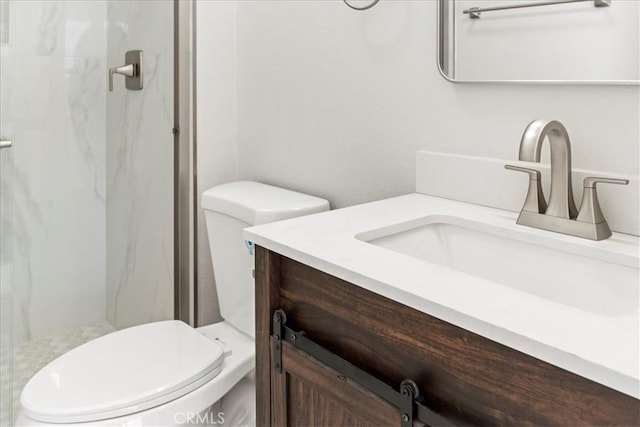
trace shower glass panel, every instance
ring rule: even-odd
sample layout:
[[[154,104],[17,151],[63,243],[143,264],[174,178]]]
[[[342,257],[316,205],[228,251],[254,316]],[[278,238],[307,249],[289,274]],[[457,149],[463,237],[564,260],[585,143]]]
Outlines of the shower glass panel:
[[[13,180],[12,167],[12,151],[8,142],[13,140],[9,102],[11,98],[11,86],[9,82],[13,78],[14,66],[12,41],[11,32],[14,28],[9,11],[9,0],[0,0],[0,176],[0,426],[10,425],[13,418],[13,399],[12,395],[13,373],[13,294],[12,267],[13,249],[12,224]]]
[[[11,153],[10,149],[0,149],[0,426],[11,425],[13,400],[12,395],[13,373],[13,336],[12,332],[13,326],[13,297],[12,264],[13,242],[12,235],[12,176]],[[0,93],[5,86],[0,83]]]
[[[18,414],[20,391],[32,375],[54,358],[89,340],[121,328],[174,317],[174,163],[173,0],[34,0],[26,1],[0,0],[1,85],[0,90],[0,133],[14,142],[11,149],[0,149],[0,199],[1,323],[2,387],[0,391],[0,426],[11,425]],[[122,76],[116,76],[113,92],[107,92],[108,68],[123,65],[126,50],[144,50],[144,89],[136,91],[126,90]]]
[[[173,118],[174,111],[173,88],[173,1],[143,0],[129,1],[113,0],[107,4],[107,67],[124,65],[125,53],[131,50],[143,50],[143,90],[126,90],[123,76],[115,76],[114,91],[107,94],[106,151],[106,178],[107,320],[118,329],[155,320],[173,318],[174,279],[173,206],[174,189],[173,174],[174,151]]]
[[[11,151],[7,149],[0,149],[0,426],[10,425],[12,417],[13,351],[13,336],[12,332],[13,326],[13,300],[12,261],[13,243],[11,233],[12,199]],[[0,84],[0,92],[4,86]]]

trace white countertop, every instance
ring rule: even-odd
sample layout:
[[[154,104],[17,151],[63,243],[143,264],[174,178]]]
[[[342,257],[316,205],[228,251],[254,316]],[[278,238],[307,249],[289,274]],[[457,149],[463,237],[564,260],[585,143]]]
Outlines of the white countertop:
[[[527,233],[533,243],[542,236],[559,243],[577,243],[588,250],[602,252],[604,257],[612,254],[634,268],[639,268],[640,237],[615,233],[609,240],[596,242],[516,225],[516,213],[416,193],[361,205],[249,228],[244,231],[245,238],[261,246],[415,309],[632,396],[640,399],[640,311],[615,316],[598,314],[582,310],[459,272],[359,240],[356,235],[387,227],[396,227],[434,215],[446,215]]]

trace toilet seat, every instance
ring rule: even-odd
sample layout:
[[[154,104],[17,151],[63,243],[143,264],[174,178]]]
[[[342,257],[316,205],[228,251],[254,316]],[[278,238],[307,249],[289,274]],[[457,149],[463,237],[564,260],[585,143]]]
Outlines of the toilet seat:
[[[225,356],[223,348],[218,344],[181,321],[162,321],[125,329],[93,340],[65,354],[52,362],[36,374],[27,384],[22,392],[21,403],[24,414],[31,419],[47,423],[66,423],[89,422],[124,416],[149,409],[181,397],[209,382],[220,373]]]

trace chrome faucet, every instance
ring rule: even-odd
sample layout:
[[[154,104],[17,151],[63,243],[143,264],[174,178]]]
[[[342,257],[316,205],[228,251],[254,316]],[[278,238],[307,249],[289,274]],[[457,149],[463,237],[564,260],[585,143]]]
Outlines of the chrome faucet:
[[[629,184],[628,180],[611,178],[587,177],[584,181],[584,189],[580,212],[576,208],[572,187],[571,152],[570,140],[566,128],[559,121],[535,120],[528,125],[522,137],[519,152],[519,160],[539,163],[543,142],[548,138],[551,152],[551,188],[548,205],[545,199],[541,184],[541,172],[535,169],[506,164],[505,168],[529,174],[529,187],[525,203],[516,222],[523,225],[595,240],[602,240],[611,236],[611,231],[600,209],[596,191],[596,183]]]

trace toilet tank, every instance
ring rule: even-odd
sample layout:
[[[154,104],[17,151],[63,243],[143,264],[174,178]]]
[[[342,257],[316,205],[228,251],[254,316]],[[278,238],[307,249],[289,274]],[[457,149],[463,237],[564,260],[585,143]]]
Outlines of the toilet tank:
[[[214,187],[204,192],[202,200],[215,279],[221,314],[224,319],[243,332],[255,337],[255,310],[253,268],[254,264],[252,247],[242,237],[243,228],[330,210],[328,201],[320,198],[252,181],[238,181]]]

